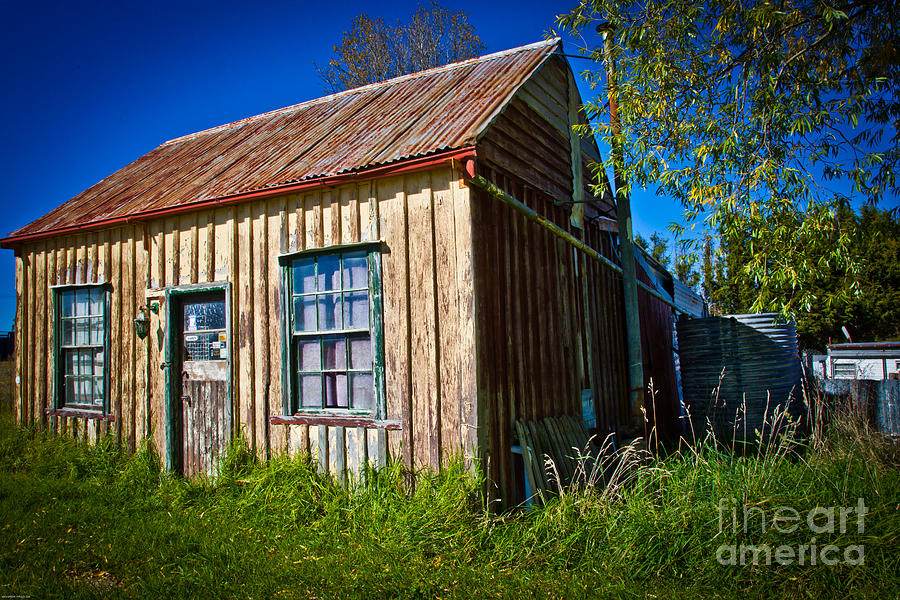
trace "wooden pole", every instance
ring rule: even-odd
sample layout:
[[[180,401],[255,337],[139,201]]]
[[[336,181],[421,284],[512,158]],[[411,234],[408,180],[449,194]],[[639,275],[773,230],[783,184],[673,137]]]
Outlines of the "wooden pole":
[[[637,292],[630,199],[627,191],[624,170],[624,155],[622,147],[622,134],[617,102],[618,96],[616,70],[611,35],[615,27],[609,23],[598,27],[598,31],[603,35],[603,49],[607,72],[607,83],[612,139],[611,143],[620,249],[622,265],[624,302],[629,370],[631,424],[634,429],[639,429],[642,421],[643,393],[644,380]]]

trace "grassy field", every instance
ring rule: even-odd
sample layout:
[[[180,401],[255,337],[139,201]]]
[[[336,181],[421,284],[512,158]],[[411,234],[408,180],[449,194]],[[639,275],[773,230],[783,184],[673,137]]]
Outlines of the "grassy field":
[[[318,475],[306,459],[279,459],[260,465],[235,443],[215,484],[172,478],[161,471],[158,458],[146,449],[126,457],[109,444],[93,447],[13,427],[9,403],[0,404],[0,596],[87,598],[464,598],[581,597],[664,598],[898,598],[900,592],[900,454],[895,447],[842,422],[833,427],[827,439],[770,449],[750,458],[739,458],[709,446],[698,453],[688,450],[652,461],[632,453],[616,484],[605,490],[564,493],[541,508],[499,515],[485,509],[480,483],[456,467],[438,476],[419,474],[413,491],[409,476],[395,466],[370,476],[367,484],[346,488]],[[864,548],[863,564],[720,564],[722,548],[741,544],[798,547],[835,545],[841,563],[848,548]],[[815,515],[815,532],[804,520],[815,507],[856,507],[860,497],[867,507],[862,530],[851,512],[844,531],[817,533],[827,522],[827,512]],[[796,510],[803,520],[793,533],[780,533],[771,522],[780,507]],[[733,523],[751,506],[749,528]]]

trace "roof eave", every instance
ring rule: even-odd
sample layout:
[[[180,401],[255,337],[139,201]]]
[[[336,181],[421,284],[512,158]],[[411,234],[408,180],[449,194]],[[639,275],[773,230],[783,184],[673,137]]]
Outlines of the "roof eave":
[[[447,150],[423,156],[401,160],[389,164],[369,167],[361,170],[309,179],[294,183],[285,184],[207,199],[182,205],[133,213],[128,215],[83,223],[76,225],[21,235],[10,235],[0,239],[0,249],[14,249],[27,242],[86,231],[111,228],[137,222],[144,222],[167,216],[192,212],[222,206],[227,206],[312,189],[337,186],[346,183],[430,170],[436,167],[450,165],[475,157],[475,145]]]

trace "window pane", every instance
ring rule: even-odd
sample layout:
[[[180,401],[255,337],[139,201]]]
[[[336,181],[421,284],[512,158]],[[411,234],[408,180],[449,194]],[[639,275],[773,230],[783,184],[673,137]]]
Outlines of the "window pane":
[[[62,316],[66,317],[70,317],[74,315],[75,295],[74,291],[70,290],[61,293],[60,300],[62,312]]]
[[[373,378],[371,373],[351,373],[350,376],[352,400],[352,404],[353,408],[362,409],[372,409],[374,406],[374,393]]]
[[[103,315],[103,307],[104,293],[101,288],[91,288],[89,291],[90,313],[92,315]]]
[[[219,329],[225,329],[225,305],[224,301],[220,301],[212,300],[214,301],[194,302],[184,305],[184,327],[185,331],[201,331]]]
[[[369,337],[363,338],[350,338],[350,368],[355,369],[372,369],[372,363],[371,343]]]
[[[299,371],[317,371],[321,369],[320,350],[319,339],[311,341],[301,341],[299,344]]]
[[[318,374],[314,375],[300,375],[300,383],[301,407],[307,407],[320,408],[322,405],[321,375]]]
[[[316,296],[294,297],[294,331],[317,331],[316,312]]]
[[[66,375],[76,375],[78,372],[78,353],[74,351],[66,351],[64,361],[65,367],[65,371]]]
[[[103,350],[99,350],[94,352],[93,359],[93,375],[98,376],[102,376],[104,372],[105,359]]]
[[[102,406],[103,402],[103,381],[102,377],[93,377],[93,392],[94,392],[92,400],[93,404],[98,406]]]
[[[343,255],[343,288],[367,288],[368,284],[367,279],[367,260],[365,252],[354,252]]]
[[[74,320],[76,329],[75,344],[80,346],[89,344],[89,319],[85,318],[79,318]]]
[[[325,406],[328,408],[348,408],[347,387],[347,375],[343,373],[324,373],[325,389]]]
[[[88,403],[91,391],[90,388],[90,378],[78,377],[76,380],[75,403],[80,404],[84,404]]]
[[[368,297],[368,293],[363,291],[344,294],[344,328],[349,329],[368,329],[369,324]]]
[[[75,403],[75,382],[73,378],[68,375],[65,379],[65,394],[64,403],[66,404]]]
[[[75,290],[76,298],[75,314],[78,316],[87,316],[89,313],[89,309],[90,291],[87,289],[79,289]]]
[[[92,352],[82,350],[78,352],[79,356],[79,375],[93,375],[93,359]]]
[[[89,321],[90,325],[90,345],[101,345],[104,343],[103,336],[104,330],[102,317],[91,317]]]
[[[340,294],[324,294],[318,297],[319,303],[319,330],[324,331],[338,329],[342,329],[341,308]]]
[[[73,320],[69,319],[62,319],[61,345],[74,345],[74,324]]]
[[[293,264],[293,294],[307,293],[315,292],[315,260],[311,258],[297,260]]]
[[[339,260],[337,255],[327,255],[318,257],[318,291],[340,290],[340,279]]]
[[[340,338],[331,337],[323,338],[322,343],[323,369],[346,369],[346,342],[342,335]]]

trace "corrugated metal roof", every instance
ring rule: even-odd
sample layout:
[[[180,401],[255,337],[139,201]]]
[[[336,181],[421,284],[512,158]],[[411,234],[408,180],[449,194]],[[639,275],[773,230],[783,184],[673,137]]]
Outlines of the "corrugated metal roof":
[[[550,54],[559,49],[559,41],[554,39],[334,94],[171,140],[129,164],[37,220],[11,233],[10,237],[32,235],[196,203],[309,180],[343,174],[472,145],[483,128],[526,79]]]

